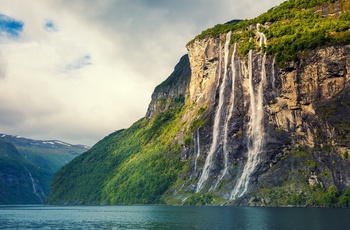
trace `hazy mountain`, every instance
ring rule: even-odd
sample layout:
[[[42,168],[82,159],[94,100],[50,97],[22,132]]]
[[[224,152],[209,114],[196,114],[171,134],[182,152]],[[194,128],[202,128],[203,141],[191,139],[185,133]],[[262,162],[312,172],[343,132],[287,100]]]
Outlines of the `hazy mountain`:
[[[54,174],[64,165],[83,152],[89,149],[87,146],[73,145],[59,141],[44,141],[34,140],[12,135],[0,134],[0,204],[32,204],[43,203],[50,190],[50,184]]]

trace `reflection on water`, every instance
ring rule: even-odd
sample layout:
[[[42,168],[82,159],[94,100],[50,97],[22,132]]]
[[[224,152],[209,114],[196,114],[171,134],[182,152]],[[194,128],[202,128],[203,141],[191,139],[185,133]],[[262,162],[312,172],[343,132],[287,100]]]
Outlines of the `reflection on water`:
[[[347,229],[350,224],[350,209],[328,209],[306,208],[264,208],[242,207],[190,207],[148,206],[0,206],[0,229],[211,229],[296,229]]]

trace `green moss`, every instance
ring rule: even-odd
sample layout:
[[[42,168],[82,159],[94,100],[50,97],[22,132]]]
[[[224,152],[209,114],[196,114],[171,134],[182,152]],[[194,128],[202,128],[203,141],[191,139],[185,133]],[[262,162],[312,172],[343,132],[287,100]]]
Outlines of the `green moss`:
[[[312,155],[310,150],[302,146],[299,146],[297,147],[291,151],[291,152],[293,156],[293,157],[298,158],[303,158],[310,157]]]
[[[350,207],[350,188],[346,189],[344,193],[340,195],[338,202],[338,206],[339,205],[343,207]]]
[[[332,207],[336,207],[340,206],[345,207],[350,207],[350,189],[346,189],[344,193],[340,193],[334,185],[330,186],[327,190],[319,185],[309,188],[305,183],[294,181],[288,181],[282,186],[271,188],[261,188],[257,194],[254,198],[253,202],[264,205],[277,206],[309,206]]]
[[[206,124],[207,120],[203,119],[198,119],[193,122],[192,123],[190,129],[192,132],[196,130],[201,127],[202,127]]]
[[[310,201],[309,198],[310,196],[308,188],[305,184],[293,180],[284,183],[283,185],[272,188],[261,188],[257,194],[255,199],[259,204],[273,206],[285,206],[292,205],[296,206],[301,205],[308,205]]]
[[[204,112],[205,114],[206,109],[207,111],[207,106],[203,107],[202,107],[197,111],[196,115],[199,116],[201,116]]]
[[[209,205],[213,204],[215,196],[213,193],[203,193],[199,192],[201,193],[196,193],[187,198],[184,204],[185,205]]]
[[[188,138],[187,136],[184,140],[184,144],[189,147],[189,146],[193,146],[194,143],[192,138],[188,136]]]

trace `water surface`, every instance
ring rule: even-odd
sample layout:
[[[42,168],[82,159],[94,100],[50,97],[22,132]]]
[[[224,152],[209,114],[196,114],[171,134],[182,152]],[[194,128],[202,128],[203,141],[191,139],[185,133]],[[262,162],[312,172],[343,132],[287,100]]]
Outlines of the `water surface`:
[[[350,209],[342,209],[300,208],[266,208],[244,207],[191,207],[151,206],[0,206],[0,229],[202,229],[252,229],[256,230],[279,229],[347,229],[350,225]]]

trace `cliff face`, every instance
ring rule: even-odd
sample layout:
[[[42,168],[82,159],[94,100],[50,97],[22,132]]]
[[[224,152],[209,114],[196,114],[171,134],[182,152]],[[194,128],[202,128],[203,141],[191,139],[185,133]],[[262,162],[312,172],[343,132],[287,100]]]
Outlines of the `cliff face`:
[[[145,118],[152,118],[158,114],[174,108],[180,106],[180,107],[184,105],[185,98],[188,93],[188,87],[191,75],[191,71],[189,62],[188,55],[184,55],[180,60],[178,64],[175,66],[174,71],[164,82],[157,86],[152,95],[152,99],[149,106]]]
[[[155,89],[146,116],[127,129],[116,132],[103,139],[91,149],[68,164],[56,174],[48,201],[51,204],[130,204],[141,203],[192,204],[262,205],[275,206],[293,205],[328,206],[350,206],[350,164],[349,160],[350,144],[350,103],[348,99],[350,92],[350,38],[350,1],[300,1],[290,0],[253,20],[235,22],[217,26],[202,33],[187,45],[188,55],[182,58],[169,78]]]
[[[182,184],[174,193],[186,203],[187,194],[199,192],[204,194],[210,192],[228,202],[235,200],[237,204],[271,205],[280,203],[272,201],[269,197],[279,185],[289,195],[293,196],[293,189],[299,190],[309,196],[308,188],[315,186],[328,187],[334,184],[339,191],[344,191],[350,184],[349,160],[345,158],[349,152],[348,131],[350,118],[347,97],[349,90],[350,46],[333,46],[309,52],[307,56],[283,69],[277,67],[273,56],[262,55],[260,50],[250,51],[244,58],[236,54],[235,45],[223,41],[230,39],[231,34],[218,37],[198,40],[188,46],[192,75],[189,87],[189,99],[196,108],[184,114],[184,119],[193,118],[189,123],[194,123],[198,120],[206,120],[206,123],[193,132],[194,146],[187,159],[192,162],[184,181],[192,181],[185,190]],[[206,108],[205,112],[198,117],[198,111],[202,108]]]

